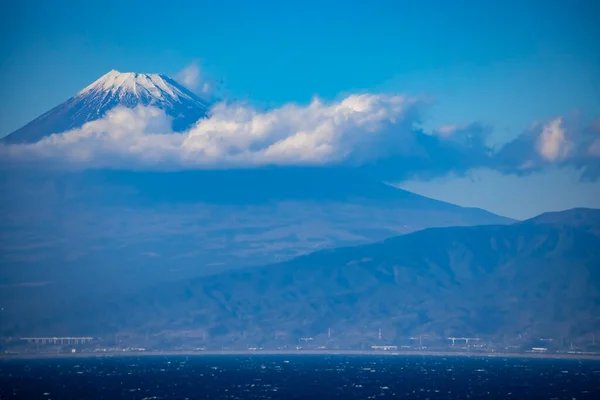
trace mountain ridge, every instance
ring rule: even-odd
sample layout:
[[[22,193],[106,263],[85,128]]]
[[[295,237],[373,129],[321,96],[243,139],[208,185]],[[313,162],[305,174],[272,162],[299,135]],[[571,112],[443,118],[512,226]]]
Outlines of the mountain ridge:
[[[568,211],[554,222],[536,222],[536,218],[514,224],[465,227],[431,228],[369,244],[318,251],[280,263],[241,269],[203,277],[167,282],[102,301],[78,301],[81,305],[60,316],[49,312],[44,317],[47,325],[56,330],[68,328],[79,332],[205,331],[216,340],[230,340],[242,331],[255,332],[266,341],[277,329],[293,335],[322,335],[330,328],[347,333],[346,342],[350,345],[360,339],[363,328],[371,331],[381,328],[397,337],[421,334],[502,336],[506,334],[545,337],[585,335],[600,328],[600,237],[587,228],[567,223],[570,217]],[[597,226],[600,210],[579,211],[580,216],[589,215],[590,225]]]

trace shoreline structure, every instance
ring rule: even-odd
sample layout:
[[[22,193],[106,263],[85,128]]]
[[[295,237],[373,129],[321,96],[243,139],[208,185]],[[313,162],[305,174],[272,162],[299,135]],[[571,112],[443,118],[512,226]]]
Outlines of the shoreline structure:
[[[372,351],[350,350],[310,350],[288,351],[266,350],[258,351],[244,350],[226,351],[207,350],[203,351],[140,351],[64,353],[0,354],[0,360],[13,359],[81,358],[141,357],[156,356],[186,356],[190,357],[215,356],[316,356],[387,356],[442,357],[516,358],[549,359],[573,359],[600,360],[600,353],[511,353],[489,352],[462,352],[424,351]]]

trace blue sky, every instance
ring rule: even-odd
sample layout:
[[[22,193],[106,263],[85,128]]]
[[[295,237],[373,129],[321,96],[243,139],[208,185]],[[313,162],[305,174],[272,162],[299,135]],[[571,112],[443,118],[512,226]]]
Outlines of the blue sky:
[[[492,126],[491,145],[513,139],[534,121],[575,113],[588,120],[600,114],[600,52],[596,38],[600,36],[600,3],[593,1],[436,1],[312,2],[247,2],[221,1],[157,2],[3,1],[0,33],[5,39],[0,44],[0,77],[3,90],[0,99],[0,136],[8,133],[63,101],[110,69],[141,72],[159,72],[172,76],[195,60],[200,60],[203,70],[222,81],[227,97],[245,99],[262,106],[277,106],[287,102],[308,102],[316,93],[327,100],[358,91],[382,91],[431,96],[435,103],[426,113],[425,129],[479,121]],[[430,181],[402,182],[398,185],[441,199],[485,208],[520,219],[543,211],[578,206],[600,206],[598,183],[581,182],[572,170],[549,170],[521,178],[478,170],[467,178],[443,177]],[[507,187],[524,194],[497,201]]]

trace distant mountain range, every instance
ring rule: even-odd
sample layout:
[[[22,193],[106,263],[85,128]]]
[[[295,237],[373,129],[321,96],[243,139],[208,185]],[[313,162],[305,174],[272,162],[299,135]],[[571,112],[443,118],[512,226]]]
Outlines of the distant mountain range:
[[[6,143],[32,143],[52,134],[59,133],[80,127],[87,122],[101,118],[109,111],[117,106],[133,108],[139,105],[156,107],[163,110],[170,116],[174,118],[173,125],[174,130],[181,131],[207,114],[209,104],[171,78],[158,74],[124,73],[112,70],[79,92],[74,96],[2,139]]]
[[[389,239],[379,243],[320,251],[282,263],[233,271],[205,277],[175,281],[100,300],[88,294],[62,311],[47,309],[35,324],[27,325],[21,315],[19,328],[26,330],[61,332],[154,332],[167,331],[205,332],[212,337],[234,337],[242,332],[260,332],[266,339],[278,331],[294,336],[322,335],[330,328],[350,336],[383,329],[390,338],[417,334],[498,336],[503,334],[553,337],[585,334],[600,331],[600,210],[576,209],[565,212],[545,214],[533,219],[508,225],[432,228]],[[14,330],[5,319],[2,330]]]

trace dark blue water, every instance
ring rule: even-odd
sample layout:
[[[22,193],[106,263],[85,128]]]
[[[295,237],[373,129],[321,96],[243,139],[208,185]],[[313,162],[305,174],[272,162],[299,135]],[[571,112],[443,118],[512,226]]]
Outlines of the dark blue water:
[[[68,359],[0,360],[0,399],[252,399],[458,399],[600,399],[600,361],[545,359],[396,356],[379,357],[365,356],[205,356],[74,358]]]

